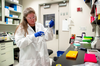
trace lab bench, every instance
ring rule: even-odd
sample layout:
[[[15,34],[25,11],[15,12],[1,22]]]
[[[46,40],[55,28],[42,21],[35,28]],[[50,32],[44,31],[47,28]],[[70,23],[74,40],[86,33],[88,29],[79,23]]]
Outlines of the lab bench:
[[[13,47],[14,49],[13,42],[14,41],[1,41],[0,44],[0,66],[8,66],[12,64],[14,64],[14,54]]]
[[[74,47],[74,45],[70,45],[70,47],[63,53],[64,54],[60,56],[56,62],[54,62],[52,66],[56,66],[57,64],[61,64],[63,66],[71,66],[75,65],[75,66],[79,64],[84,64],[84,56],[86,52],[86,51],[81,50],[78,48],[82,47],[87,49],[91,49],[91,47],[90,46],[86,46],[82,45],[77,48]],[[76,59],[74,59],[66,58],[66,55],[70,50],[75,51],[77,50],[78,51],[78,55],[77,55]]]

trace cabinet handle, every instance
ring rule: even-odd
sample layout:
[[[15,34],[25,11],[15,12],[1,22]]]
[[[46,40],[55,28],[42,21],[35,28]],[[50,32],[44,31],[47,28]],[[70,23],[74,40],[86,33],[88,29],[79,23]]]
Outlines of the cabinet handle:
[[[7,61],[5,60],[1,61],[3,62]]]
[[[0,54],[3,55],[7,53],[5,53]]]
[[[5,48],[4,48],[0,50],[5,50]]]

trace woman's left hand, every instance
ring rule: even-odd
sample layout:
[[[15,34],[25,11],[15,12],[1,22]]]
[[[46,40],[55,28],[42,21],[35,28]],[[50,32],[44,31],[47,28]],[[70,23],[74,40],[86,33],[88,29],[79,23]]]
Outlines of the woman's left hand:
[[[54,21],[52,19],[49,23],[49,26],[50,28],[54,26]]]

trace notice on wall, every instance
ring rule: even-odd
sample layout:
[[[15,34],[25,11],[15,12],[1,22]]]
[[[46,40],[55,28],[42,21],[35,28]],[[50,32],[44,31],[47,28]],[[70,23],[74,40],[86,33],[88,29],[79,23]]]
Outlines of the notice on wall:
[[[52,20],[46,20],[45,23],[46,26],[48,26],[50,21]]]
[[[69,25],[68,27],[69,24],[67,20],[63,20],[62,23],[62,31],[69,31]]]

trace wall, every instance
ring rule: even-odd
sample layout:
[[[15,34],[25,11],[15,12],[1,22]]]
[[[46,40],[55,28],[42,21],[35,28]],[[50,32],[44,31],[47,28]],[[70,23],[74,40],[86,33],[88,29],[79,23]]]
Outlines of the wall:
[[[70,14],[73,21],[74,21],[74,25],[76,25],[72,27],[71,33],[73,34],[73,33],[77,35],[81,35],[81,34],[83,31],[86,32],[87,37],[88,36],[93,36],[94,34],[94,32],[92,32],[92,27],[90,21],[90,13],[91,9],[90,8],[84,1],[85,0],[70,0],[70,6],[71,14]],[[77,7],[82,7],[82,12],[77,12]],[[86,28],[86,30],[83,29]]]
[[[37,22],[39,22],[39,4],[47,3],[51,2],[55,2],[62,1],[64,0],[25,0],[27,1],[22,0],[23,10],[28,7],[32,7],[35,11],[37,16]]]
[[[19,4],[23,5],[22,4],[23,0],[19,0]]]
[[[14,25],[0,25],[0,32],[15,32],[16,26]]]

